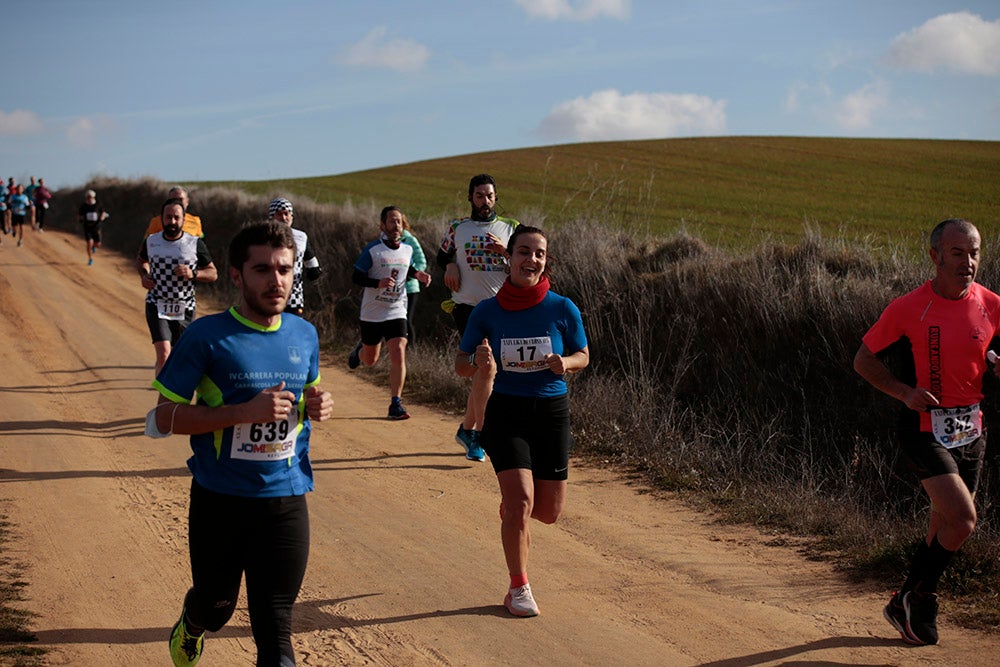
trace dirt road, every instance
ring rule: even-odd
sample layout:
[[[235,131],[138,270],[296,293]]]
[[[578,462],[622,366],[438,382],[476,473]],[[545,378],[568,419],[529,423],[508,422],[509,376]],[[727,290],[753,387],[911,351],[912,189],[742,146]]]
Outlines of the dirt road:
[[[311,559],[297,610],[294,639],[300,665],[827,665],[988,665],[1000,654],[1000,637],[980,635],[943,622],[941,646],[907,648],[880,615],[886,592],[845,584],[825,564],[811,562],[752,530],[721,526],[669,499],[658,498],[604,470],[577,467],[571,473],[567,510],[556,526],[533,525],[532,584],[543,615],[533,619],[513,619],[500,606],[507,582],[499,538],[498,491],[489,465],[467,462],[452,439],[457,419],[411,403],[412,420],[397,423],[384,420],[386,393],[333,359],[321,372],[336,401],[335,419],[316,428],[312,445],[317,491],[309,497],[312,520]],[[143,415],[156,401],[150,386],[154,356],[142,315],[143,292],[129,262],[101,252],[93,267],[86,266],[82,240],[56,231],[29,233],[19,249],[6,236],[0,250],[0,501],[16,525],[12,555],[29,564],[26,608],[38,615],[32,626],[52,665],[168,665],[166,639],[189,581],[186,547],[187,441],[181,436],[155,441],[142,436]],[[255,654],[243,601],[230,625],[208,639],[201,665],[253,665]]]

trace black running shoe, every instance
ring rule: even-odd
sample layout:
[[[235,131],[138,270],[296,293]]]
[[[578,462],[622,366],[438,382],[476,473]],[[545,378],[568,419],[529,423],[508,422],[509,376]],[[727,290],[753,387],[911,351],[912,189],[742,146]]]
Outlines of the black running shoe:
[[[933,593],[922,593],[915,591],[909,591],[903,597],[902,603],[906,614],[906,627],[908,635],[922,644],[933,645],[938,643],[938,633],[936,622],[938,611],[937,595]]]
[[[903,641],[909,644],[918,644],[923,643],[909,635],[906,626],[906,613],[902,603],[902,593],[894,592],[888,604],[884,607],[883,612],[885,618],[900,634]]]
[[[357,369],[361,362],[359,354],[361,350],[363,344],[360,340],[358,343],[348,356],[348,367],[352,370]]]
[[[388,419],[395,420],[403,420],[408,419],[411,417],[401,403],[402,402],[394,401],[390,403],[388,411]]]

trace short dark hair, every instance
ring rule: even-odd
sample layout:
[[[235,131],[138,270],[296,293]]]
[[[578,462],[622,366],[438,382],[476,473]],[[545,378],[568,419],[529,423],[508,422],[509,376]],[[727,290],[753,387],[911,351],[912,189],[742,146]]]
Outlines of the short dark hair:
[[[244,226],[233,238],[230,243],[228,257],[229,266],[240,270],[249,257],[249,250],[250,246],[265,245],[274,248],[288,248],[294,251],[296,247],[294,237],[290,227],[283,223],[272,220],[250,223]]]
[[[166,209],[169,205],[170,206],[176,205],[181,207],[182,211],[182,217],[186,212],[184,205],[183,200],[179,198],[168,198],[161,207],[161,219]]]
[[[496,181],[491,175],[485,173],[479,174],[471,178],[469,185],[469,189],[468,194],[470,198],[472,195],[477,186],[489,184],[493,186],[496,191]]]
[[[940,222],[932,231],[930,235],[930,247],[940,252],[940,244],[945,230],[950,226],[955,225],[960,227],[963,231],[968,232],[974,231],[978,232],[974,224],[967,220],[960,218],[952,218]]]

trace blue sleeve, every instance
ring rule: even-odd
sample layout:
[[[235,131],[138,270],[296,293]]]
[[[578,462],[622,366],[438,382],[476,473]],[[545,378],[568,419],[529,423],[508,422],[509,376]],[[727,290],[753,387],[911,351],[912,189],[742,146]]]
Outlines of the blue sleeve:
[[[371,256],[368,250],[369,246],[366,246],[355,263],[354,268],[366,274],[371,269],[373,264]]]
[[[154,388],[168,398],[175,401],[179,398],[190,401],[205,374],[210,358],[210,343],[208,339],[199,335],[201,327],[196,327],[196,320],[187,329],[178,341],[153,384]]]
[[[314,327],[312,329],[312,353],[308,378],[307,382],[305,386],[308,387],[316,384],[321,380],[320,367],[320,350],[318,334]]]
[[[572,354],[581,350],[588,345],[581,314],[578,308],[570,299],[566,299],[566,330],[563,335],[564,337],[564,356]]]
[[[470,354],[475,352],[476,348],[481,342],[485,338],[489,339],[488,319],[485,315],[487,309],[486,305],[487,301],[481,301],[473,310],[469,317],[463,337],[460,344],[460,351]]]

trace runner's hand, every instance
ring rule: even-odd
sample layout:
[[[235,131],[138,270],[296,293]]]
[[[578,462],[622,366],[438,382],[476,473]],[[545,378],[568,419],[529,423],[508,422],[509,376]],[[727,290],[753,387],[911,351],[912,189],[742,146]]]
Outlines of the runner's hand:
[[[446,286],[453,292],[457,292],[460,290],[461,284],[460,274],[458,266],[454,262],[447,265],[445,270],[444,281]]]
[[[282,420],[286,419],[294,408],[295,396],[292,392],[284,389],[286,383],[282,381],[276,385],[263,390],[246,404],[248,412],[245,421],[256,423],[263,423]]]
[[[332,415],[333,401],[331,394],[322,390],[317,386],[314,385],[306,389],[306,413],[310,420],[317,421],[324,421]]]
[[[506,256],[506,247],[497,236],[492,233],[488,233],[487,238],[487,242],[484,246],[484,250],[500,255]]]
[[[911,410],[921,412],[933,407],[940,405],[940,403],[936,397],[925,388],[917,387],[908,389],[902,400]]]
[[[488,339],[484,338],[481,344],[476,347],[475,356],[475,364],[477,368],[484,368],[488,369],[492,367],[494,363],[493,353],[490,345]]]
[[[558,375],[564,375],[567,371],[564,357],[553,353],[545,355],[544,360],[552,372]]]

